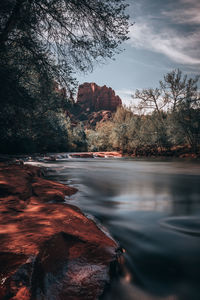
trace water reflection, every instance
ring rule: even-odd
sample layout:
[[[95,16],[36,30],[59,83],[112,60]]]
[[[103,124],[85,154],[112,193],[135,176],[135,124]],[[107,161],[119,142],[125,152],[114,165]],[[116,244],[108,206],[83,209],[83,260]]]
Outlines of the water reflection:
[[[124,276],[111,286],[110,292],[105,299],[134,300],[200,300],[200,237],[197,233],[199,229],[200,203],[200,165],[186,162],[172,162],[117,160],[91,159],[74,159],[48,164],[56,171],[49,173],[49,177],[73,185],[79,189],[78,193],[72,197],[73,204],[77,205],[84,211],[97,217],[108,229],[126,251],[125,256]]]

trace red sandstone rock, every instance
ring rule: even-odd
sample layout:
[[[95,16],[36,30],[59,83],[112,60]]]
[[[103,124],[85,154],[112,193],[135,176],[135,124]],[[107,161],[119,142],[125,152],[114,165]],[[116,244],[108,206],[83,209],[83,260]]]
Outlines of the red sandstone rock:
[[[87,112],[91,112],[105,110],[113,112],[116,111],[117,107],[122,105],[122,102],[119,96],[116,96],[114,91],[112,89],[105,86],[101,87],[94,83],[85,83],[79,86],[79,87],[77,99],[77,104],[81,105],[82,111]]]
[[[108,121],[112,119],[112,113],[109,111],[100,111],[98,112],[94,112],[88,116],[88,122],[89,128],[92,127],[96,126],[97,123],[103,123]]]
[[[122,157],[122,154],[118,152],[112,151],[114,152],[93,152],[93,155],[97,157],[104,157],[102,158],[109,157],[119,157],[117,158]]]
[[[57,195],[55,191],[60,192],[59,197],[64,197],[65,194],[71,195],[77,190],[67,187],[61,184],[49,181],[38,177],[40,171],[37,167],[23,166],[4,166],[0,165],[0,188],[3,187],[0,200],[0,299],[26,300],[53,299],[61,300],[66,299],[70,300],[85,299],[96,299],[102,292],[106,283],[109,279],[109,272],[110,264],[116,261],[116,254],[117,244],[100,230],[93,221],[87,218],[82,213],[77,207],[71,205],[58,203],[43,203],[49,200],[57,200]]]
[[[78,90],[77,101],[74,105],[70,112],[66,110],[66,116],[70,118],[72,126],[76,126],[81,120],[87,128],[95,127],[97,123],[102,123],[112,119],[112,115],[117,109],[117,107],[122,105],[122,102],[119,96],[115,95],[114,90],[105,86],[101,87],[94,83],[85,83],[80,85]]]
[[[67,186],[64,185],[57,182],[53,182],[42,178],[37,178],[34,181],[33,185],[32,183],[32,190],[34,194],[40,198],[40,201],[48,202],[49,201],[63,202],[65,195],[67,195],[69,196],[73,194],[77,191],[77,189]]]
[[[122,154],[118,152],[112,151],[114,152],[87,152],[74,153],[70,154],[70,157],[79,158],[87,158],[102,157],[102,158],[109,157],[122,157]]]

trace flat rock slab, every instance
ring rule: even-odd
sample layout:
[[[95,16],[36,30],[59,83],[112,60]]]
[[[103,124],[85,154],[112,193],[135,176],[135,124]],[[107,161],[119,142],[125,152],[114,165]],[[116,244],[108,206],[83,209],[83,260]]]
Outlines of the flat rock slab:
[[[0,237],[0,299],[30,300],[49,299],[53,300],[76,299],[97,299],[102,293],[106,284],[109,280],[109,272],[111,267],[116,261],[118,254],[118,245],[100,230],[93,221],[89,219],[75,206],[62,203],[65,195],[71,195],[76,192],[76,189],[41,178],[41,169],[31,166],[10,166],[0,165]]]
[[[92,158],[97,157],[106,158],[110,157],[108,158],[117,157],[122,157],[122,154],[118,152],[87,152],[83,153],[85,152],[82,152],[78,153],[70,153],[70,157],[73,158]]]
[[[70,156],[72,158],[94,158],[93,153],[87,152],[85,153],[71,153]]]
[[[97,157],[101,157],[105,158],[105,157],[109,158],[116,157],[114,158],[118,157],[118,158],[122,157],[122,154],[118,152],[113,151],[111,152],[93,152],[93,155]]]

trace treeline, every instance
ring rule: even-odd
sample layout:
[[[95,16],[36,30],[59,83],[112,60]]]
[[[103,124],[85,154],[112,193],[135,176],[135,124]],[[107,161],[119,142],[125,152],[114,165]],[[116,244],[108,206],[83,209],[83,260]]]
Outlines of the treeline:
[[[88,150],[93,151],[117,150],[128,154],[149,156],[147,155],[172,155],[180,153],[183,151],[195,153],[200,153],[200,96],[197,85],[199,77],[189,78],[179,70],[174,70],[164,76],[164,80],[159,82],[159,87],[155,89],[149,89],[137,90],[133,96],[135,104],[131,108],[120,107],[115,114],[112,121],[97,125],[96,130],[87,130]]]
[[[41,86],[37,73],[27,74],[25,83],[18,69],[16,71],[7,65],[0,69],[0,79],[1,83],[0,96],[1,101],[0,118],[0,153],[14,154],[17,153],[51,152],[74,151],[86,151],[87,148],[84,129],[81,125],[74,128],[71,124],[70,120],[66,115],[66,111],[72,106],[72,101],[67,97],[55,89],[55,82],[49,79],[44,82],[44,86]]]
[[[87,150],[84,129],[80,126],[74,128],[66,116],[66,111],[70,108],[76,85],[75,75],[77,71],[81,72],[91,70],[95,62],[100,62],[111,57],[120,50],[119,45],[126,40],[129,26],[128,17],[125,11],[126,7],[123,0],[104,0],[100,1],[92,0],[66,0],[49,1],[45,0],[0,0],[0,153],[28,153],[33,152]],[[66,96],[55,89],[55,82],[66,89]]]

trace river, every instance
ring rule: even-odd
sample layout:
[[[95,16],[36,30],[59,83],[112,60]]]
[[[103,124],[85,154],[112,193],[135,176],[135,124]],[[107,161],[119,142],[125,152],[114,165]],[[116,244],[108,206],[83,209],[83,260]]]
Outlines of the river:
[[[78,188],[79,192],[65,201],[81,208],[84,213],[94,216],[110,233],[119,243],[124,252],[124,261],[120,278],[114,280],[108,293],[103,299],[120,300],[200,300],[200,163],[185,161],[134,160],[123,158],[107,159],[99,158],[87,159],[79,158],[73,159],[67,158],[43,164],[50,169],[46,177]]]

